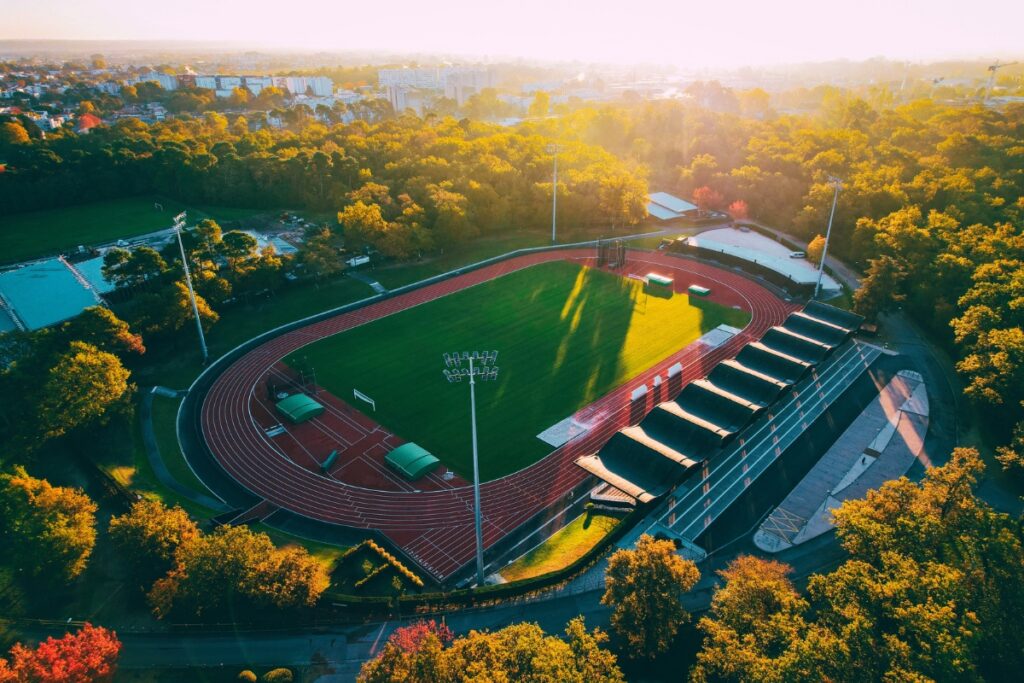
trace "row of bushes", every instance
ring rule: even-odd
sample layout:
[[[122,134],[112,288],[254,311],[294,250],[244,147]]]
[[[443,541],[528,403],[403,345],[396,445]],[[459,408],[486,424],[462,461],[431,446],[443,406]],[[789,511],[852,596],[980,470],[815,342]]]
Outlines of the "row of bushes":
[[[380,566],[354,584],[357,588],[363,585],[390,565],[401,575],[417,587],[421,588],[425,585],[422,579],[388,551],[371,539],[367,539],[362,542],[348,549],[339,559],[339,563],[343,563],[347,558],[365,547],[372,550],[387,563]]]
[[[358,589],[380,574],[390,566],[388,563],[384,563],[376,567],[362,578],[358,580],[353,584],[353,588]]]

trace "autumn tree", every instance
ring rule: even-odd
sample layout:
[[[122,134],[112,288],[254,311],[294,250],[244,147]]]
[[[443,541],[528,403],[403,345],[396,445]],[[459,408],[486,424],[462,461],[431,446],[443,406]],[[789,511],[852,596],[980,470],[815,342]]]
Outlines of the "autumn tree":
[[[747,202],[741,199],[732,202],[728,207],[727,211],[731,218],[735,221],[745,220],[749,218],[749,210]]]
[[[0,474],[0,523],[7,559],[15,566],[21,567],[31,574],[64,580],[73,580],[84,571],[96,541],[95,518],[97,505],[80,490],[52,486],[46,480],[31,477],[23,467],[18,466],[9,474]]]
[[[357,679],[362,683],[405,681],[412,683],[443,683],[484,680],[519,681],[556,681],[570,683],[618,683],[624,680],[614,655],[603,647],[608,637],[600,630],[588,631],[581,616],[569,622],[563,639],[546,635],[536,624],[520,623],[492,632],[474,630],[452,641],[450,632],[435,623],[427,622],[396,630],[378,656],[364,665]]]
[[[809,605],[798,593],[788,578],[791,568],[783,563],[750,556],[739,556],[718,573],[726,583],[715,591],[709,613],[699,621],[698,627],[704,634],[703,644],[690,675],[691,681],[756,681],[785,683],[801,680],[829,680],[832,668],[819,661],[813,668],[809,668],[807,645],[813,640],[818,654],[825,656],[831,648],[830,638],[821,638],[806,621]]]
[[[234,604],[282,609],[292,609],[312,606],[330,582],[323,566],[302,547],[276,548],[265,534],[253,532],[246,527],[221,527],[212,533],[189,538],[178,546],[174,555],[174,565],[167,575],[156,582],[149,594],[156,615],[163,617],[175,610],[204,617],[226,606]]]
[[[821,234],[817,235],[808,243],[806,252],[808,260],[816,265],[820,265],[824,253],[825,243],[825,239]]]
[[[195,540],[200,533],[197,525],[179,505],[167,509],[162,502],[154,500],[141,500],[134,503],[128,513],[110,519],[109,536],[119,548],[126,561],[134,566],[144,581],[153,581],[173,567],[176,551],[183,544]]]
[[[118,318],[116,314],[105,306],[92,306],[62,325],[60,329],[60,337],[70,342],[77,341],[89,344],[101,351],[118,355],[140,355],[146,352],[141,335],[132,332],[128,323]]]
[[[702,214],[721,208],[724,201],[724,196],[719,192],[706,185],[695,189],[692,194],[693,201],[696,205]]]
[[[79,630],[59,638],[49,637],[33,650],[19,643],[11,648],[8,661],[0,658],[0,683],[107,683],[113,680],[121,644],[113,631],[86,623]]]
[[[605,592],[600,602],[613,608],[611,622],[616,634],[628,644],[632,656],[652,658],[668,649],[678,629],[689,617],[681,602],[681,595],[691,589],[701,577],[694,563],[679,557],[672,541],[658,540],[645,534],[638,541],[635,549],[621,549],[611,556],[605,579]]]

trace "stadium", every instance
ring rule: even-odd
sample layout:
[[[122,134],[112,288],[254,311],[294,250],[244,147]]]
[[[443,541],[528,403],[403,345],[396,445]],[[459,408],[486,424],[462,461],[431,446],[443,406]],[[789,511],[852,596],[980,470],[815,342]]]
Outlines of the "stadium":
[[[777,289],[746,274],[679,255],[598,245],[519,252],[363,301],[267,333],[222,357],[195,382],[179,414],[179,436],[190,465],[207,486],[235,510],[222,519],[236,524],[258,520],[315,538],[349,540],[370,534],[390,544],[442,586],[464,583],[471,572],[475,553],[468,389],[452,368],[455,355],[476,350],[494,380],[476,383],[484,547],[489,564],[535,545],[537,530],[553,531],[599,488],[637,505],[665,504],[666,493],[697,471],[709,480],[708,464],[739,456],[742,432],[788,416],[775,406],[792,403],[799,383],[821,386],[825,373],[845,371],[843,386],[871,363],[860,346],[846,342],[859,324],[857,316],[817,303],[801,308]],[[685,522],[667,514],[659,530],[670,535]],[[683,485],[677,490],[710,497],[709,488]],[[692,542],[709,521],[705,519],[684,538]],[[705,517],[710,498],[694,511],[695,519]],[[818,401],[824,411],[841,392]],[[723,510],[731,501],[714,499]]]

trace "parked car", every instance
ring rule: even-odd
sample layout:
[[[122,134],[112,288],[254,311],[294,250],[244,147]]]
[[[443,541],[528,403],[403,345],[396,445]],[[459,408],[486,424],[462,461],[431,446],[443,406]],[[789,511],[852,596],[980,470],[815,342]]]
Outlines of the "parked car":
[[[790,258],[798,259],[802,259],[806,258],[806,253],[802,251],[794,251],[789,254]]]

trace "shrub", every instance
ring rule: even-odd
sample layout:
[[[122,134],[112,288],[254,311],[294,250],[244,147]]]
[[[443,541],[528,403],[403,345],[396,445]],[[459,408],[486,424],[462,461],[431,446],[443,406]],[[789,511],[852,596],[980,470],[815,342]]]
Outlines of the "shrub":
[[[263,675],[263,681],[266,683],[292,683],[294,678],[291,670],[286,668],[278,668],[270,671]]]
[[[257,676],[253,671],[249,670],[243,670],[238,674],[237,679],[240,683],[254,683],[258,680]]]

